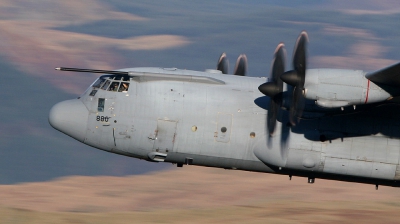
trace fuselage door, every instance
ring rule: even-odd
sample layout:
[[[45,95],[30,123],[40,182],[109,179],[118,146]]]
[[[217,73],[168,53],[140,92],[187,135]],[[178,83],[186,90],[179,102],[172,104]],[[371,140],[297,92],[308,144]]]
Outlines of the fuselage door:
[[[115,96],[111,96],[110,92],[100,91],[92,98],[92,107],[90,111],[89,117],[88,128],[88,144],[97,146],[105,150],[111,150],[116,146],[114,137],[115,133],[114,124],[114,118]]]
[[[108,150],[110,150],[116,146],[115,143],[115,131],[113,122],[114,106],[114,99],[112,98],[106,99],[108,98],[98,98],[98,113],[92,115],[96,116],[95,117],[91,118],[97,122],[96,128],[100,131],[96,133],[98,133],[100,137],[99,142],[101,144]],[[101,101],[105,102],[103,103],[104,109],[102,110],[100,109],[102,105]]]
[[[175,139],[177,122],[176,121],[166,120],[158,120],[157,123],[157,131],[155,139],[153,148],[156,152],[160,152],[164,153],[171,152],[173,149]]]

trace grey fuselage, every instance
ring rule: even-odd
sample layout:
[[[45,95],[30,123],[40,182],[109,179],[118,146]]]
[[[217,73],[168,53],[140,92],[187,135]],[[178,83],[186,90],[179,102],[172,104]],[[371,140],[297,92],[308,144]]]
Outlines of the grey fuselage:
[[[132,68],[125,71],[152,73],[152,77],[128,77],[129,89],[121,92],[91,86],[80,98],[57,103],[50,112],[49,121],[54,128],[90,146],[110,152],[151,161],[195,165],[300,176],[396,186],[400,176],[399,158],[400,142],[397,128],[400,124],[399,120],[383,106],[357,113],[350,113],[339,116],[324,116],[309,120],[303,120],[295,127],[288,127],[285,118],[287,111],[281,110],[275,135],[270,138],[266,128],[269,98],[258,92],[258,86],[266,82],[266,78],[246,77],[220,74],[215,72],[202,72],[174,69],[150,68]],[[101,76],[106,79],[112,79],[117,76]],[[172,75],[178,75],[182,78],[174,79]],[[163,74],[171,76],[167,79],[163,78]],[[123,83],[122,79],[114,82]]]

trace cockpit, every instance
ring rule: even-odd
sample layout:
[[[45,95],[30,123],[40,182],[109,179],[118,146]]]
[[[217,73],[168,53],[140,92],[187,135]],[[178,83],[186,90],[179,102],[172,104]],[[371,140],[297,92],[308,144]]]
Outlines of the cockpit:
[[[103,75],[94,82],[92,86],[93,88],[90,94],[90,96],[94,96],[97,92],[99,89],[114,92],[121,92],[125,93],[128,91],[130,82],[130,78],[129,76],[119,75]]]

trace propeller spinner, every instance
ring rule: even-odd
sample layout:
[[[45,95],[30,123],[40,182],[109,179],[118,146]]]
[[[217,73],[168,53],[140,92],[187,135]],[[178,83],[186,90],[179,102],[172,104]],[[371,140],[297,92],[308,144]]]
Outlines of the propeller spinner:
[[[293,70],[288,71],[282,74],[280,77],[284,82],[294,87],[292,93],[292,98],[290,108],[290,115],[289,119],[292,125],[298,124],[298,120],[302,115],[303,111],[305,102],[304,96],[303,96],[306,68],[307,46],[308,40],[308,36],[306,31],[302,31],[297,40],[294,50],[292,63],[293,65]]]
[[[279,109],[282,104],[283,83],[280,77],[284,72],[285,69],[286,51],[283,43],[280,43],[277,47],[274,54],[274,58],[272,64],[269,82],[263,84],[258,87],[259,91],[271,98],[269,105],[267,123],[268,131],[271,137],[274,134],[275,130],[277,117],[279,112]]]

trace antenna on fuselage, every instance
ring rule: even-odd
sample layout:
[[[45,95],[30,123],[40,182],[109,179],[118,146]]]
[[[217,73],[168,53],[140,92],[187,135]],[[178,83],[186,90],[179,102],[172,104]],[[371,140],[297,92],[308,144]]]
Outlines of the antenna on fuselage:
[[[122,71],[104,70],[87,69],[73,68],[62,67],[58,67],[54,69],[60,71],[82,72],[87,73],[99,73],[104,74],[121,75],[129,75],[129,72]]]

